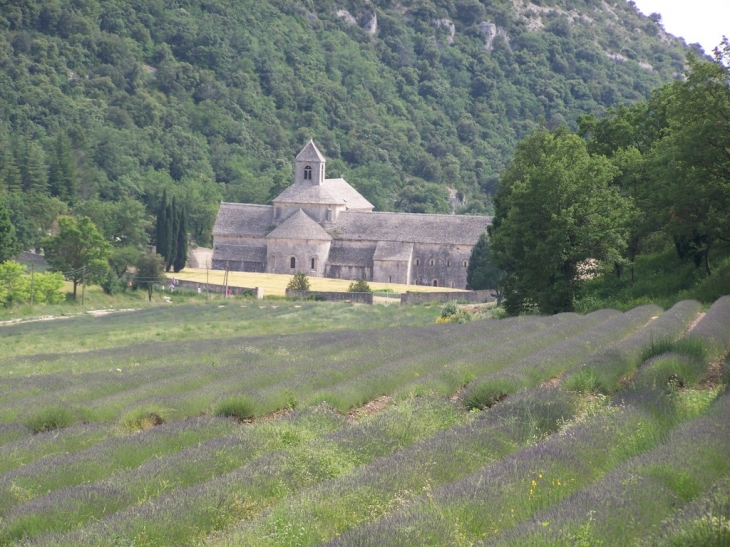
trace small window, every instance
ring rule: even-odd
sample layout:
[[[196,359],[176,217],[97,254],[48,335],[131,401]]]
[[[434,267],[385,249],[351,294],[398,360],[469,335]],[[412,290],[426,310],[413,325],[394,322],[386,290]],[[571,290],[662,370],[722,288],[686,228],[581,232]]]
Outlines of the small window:
[[[455,288],[455,282],[452,281],[451,284],[451,288]]]
[[[448,260],[446,265],[448,266],[446,267],[450,267],[450,260]]]
[[[431,266],[435,265],[434,264],[434,259],[430,259],[429,264]]]
[[[416,266],[419,266],[420,264],[420,259],[417,258],[415,262]]]
[[[273,253],[270,258],[270,262],[269,267],[270,265],[270,271],[274,272],[276,265],[276,257]]]
[[[311,166],[305,166],[304,171],[304,180],[312,180],[312,170]]]
[[[392,276],[389,276],[389,283],[392,283]]]
[[[438,286],[438,280],[436,279],[433,280],[433,285],[434,287]]]
[[[290,267],[291,269],[295,269],[296,267],[296,259],[295,257],[291,257],[290,260]]]
[[[311,268],[312,270],[316,270],[317,266],[317,259],[318,258],[315,257],[311,258]]]
[[[465,260],[462,262],[462,266],[466,268],[468,264],[468,262],[469,261]]]

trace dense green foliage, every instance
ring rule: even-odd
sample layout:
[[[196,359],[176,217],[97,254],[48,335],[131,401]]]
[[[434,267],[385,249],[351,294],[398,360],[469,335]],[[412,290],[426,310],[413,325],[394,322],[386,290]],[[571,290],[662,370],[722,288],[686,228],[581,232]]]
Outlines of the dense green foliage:
[[[287,285],[287,289],[303,291],[309,290],[310,286],[309,281],[307,277],[303,272],[297,271]]]
[[[155,237],[157,253],[164,258],[166,272],[172,268],[176,272],[182,271],[187,261],[188,249],[186,218],[185,211],[177,206],[175,197],[168,203],[165,191],[156,211],[156,224]]]
[[[140,1],[136,0],[16,0],[4,2],[0,22],[0,191],[14,194],[14,224],[24,247],[31,247],[69,205],[93,219],[110,243],[148,241],[151,220],[165,189],[187,213],[186,228],[201,243],[208,244],[219,200],[265,203],[291,182],[292,155],[313,136],[329,159],[329,175],[343,175],[380,210],[449,212],[448,186],[458,193],[465,211],[485,212],[499,173],[518,142],[542,120],[551,125],[574,122],[580,113],[602,113],[606,108],[647,98],[651,90],[682,72],[686,46],[665,34],[656,18],[645,17],[624,1],[611,5],[590,0],[555,0],[523,5],[504,0],[334,2],[317,0],[307,5],[291,0],[225,2],[221,0]]]
[[[148,300],[151,301],[153,289],[155,285],[164,285],[165,281],[164,273],[165,269],[165,258],[156,253],[148,252],[139,256],[135,264],[136,269],[132,287],[145,289],[148,294]]]
[[[353,282],[348,286],[348,292],[368,293],[373,292],[368,283],[364,279],[360,279]]]
[[[501,306],[502,296],[503,296],[502,283],[504,278],[505,272],[496,265],[490,243],[488,234],[485,232],[481,236],[472,250],[468,264],[467,271],[467,284],[474,290],[491,290],[495,292],[497,297],[497,307]]]
[[[110,247],[91,220],[87,217],[76,218],[69,216],[61,216],[59,220],[59,230],[57,234],[44,240],[43,244],[46,260],[53,270],[61,273],[73,282],[73,297],[76,298],[78,283],[82,281],[96,283],[101,282],[106,276],[109,270],[108,260],[110,251]]]
[[[594,300],[598,294],[636,299],[635,286],[645,280],[637,278],[637,259],[651,255],[663,257],[659,279],[654,275],[643,295],[648,299],[666,298],[703,283],[709,288],[706,295],[695,295],[708,302],[727,293],[729,275],[730,211],[730,67],[723,62],[730,60],[730,45],[726,40],[714,63],[690,58],[687,79],[659,88],[649,101],[613,110],[600,120],[591,115],[580,118],[580,137],[563,126],[554,131],[538,130],[521,142],[510,166],[504,171],[495,200],[496,212],[493,225],[489,227],[496,265],[508,272],[504,282],[508,311],[515,313],[537,306],[544,313],[573,310],[589,284]],[[703,282],[713,274],[711,252],[717,256],[716,283]],[[683,269],[682,263],[694,263],[695,271]],[[607,303],[599,300],[598,308]]]

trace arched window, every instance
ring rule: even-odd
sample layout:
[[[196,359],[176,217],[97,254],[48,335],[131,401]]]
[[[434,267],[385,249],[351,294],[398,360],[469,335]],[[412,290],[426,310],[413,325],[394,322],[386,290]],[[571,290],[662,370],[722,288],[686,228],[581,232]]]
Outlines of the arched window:
[[[269,266],[270,271],[273,272],[275,271],[276,265],[276,257],[273,253],[270,257]]]
[[[304,167],[304,180],[312,180],[312,170],[311,166],[308,165]]]
[[[433,280],[433,285],[434,287],[438,286],[438,280],[436,279]]]
[[[296,267],[296,258],[294,257],[290,257],[290,267],[291,269],[295,269]]]
[[[452,281],[451,284],[451,288],[455,288],[455,282]]]
[[[450,260],[448,260],[446,265],[448,266],[446,267],[450,267]]]
[[[463,267],[467,267],[468,263],[468,261],[467,260],[463,260],[462,265]]]
[[[316,270],[317,266],[317,259],[316,257],[312,257],[311,260],[311,268],[312,270]]]
[[[435,265],[434,264],[434,259],[430,259],[429,264],[431,266]]]
[[[420,265],[420,259],[417,258],[415,262],[415,265],[418,266]]]

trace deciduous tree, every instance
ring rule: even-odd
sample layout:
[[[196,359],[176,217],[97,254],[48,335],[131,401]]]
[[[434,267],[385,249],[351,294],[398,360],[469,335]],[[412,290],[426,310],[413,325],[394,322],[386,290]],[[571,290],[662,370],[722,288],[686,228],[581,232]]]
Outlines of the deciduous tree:
[[[573,310],[583,277],[590,274],[594,264],[619,259],[626,240],[627,230],[626,226],[630,203],[610,184],[617,170],[605,157],[588,155],[584,141],[562,126],[554,131],[538,130],[520,143],[513,161],[503,175],[495,201],[496,214],[494,222],[489,231],[496,264],[506,272],[504,284],[507,310],[512,314],[535,305],[543,313],[550,314]]]
[[[46,259],[54,271],[64,272],[65,277],[73,281],[73,297],[76,298],[78,284],[82,279],[94,283],[101,282],[109,269],[108,261],[110,246],[93,223],[88,217],[75,218],[70,216],[61,216],[59,220],[59,232],[54,236],[44,239],[43,244]]]

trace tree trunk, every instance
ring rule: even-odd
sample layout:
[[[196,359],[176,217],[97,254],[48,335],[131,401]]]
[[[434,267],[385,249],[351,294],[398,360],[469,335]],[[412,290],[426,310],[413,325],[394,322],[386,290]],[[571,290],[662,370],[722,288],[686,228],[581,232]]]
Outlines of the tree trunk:
[[[77,280],[74,276],[73,281],[73,298],[75,302],[77,295],[77,290],[78,278]]]

